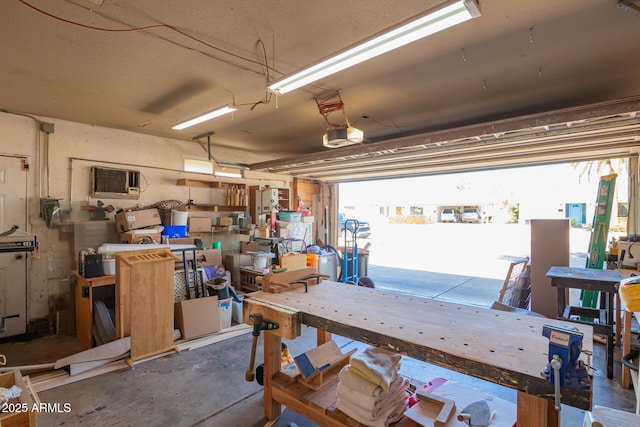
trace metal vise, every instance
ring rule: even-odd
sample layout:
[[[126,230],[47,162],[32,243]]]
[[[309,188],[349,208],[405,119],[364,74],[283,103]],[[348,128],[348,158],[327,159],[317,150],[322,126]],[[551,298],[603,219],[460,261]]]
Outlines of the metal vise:
[[[546,324],[543,327],[542,335],[549,339],[548,363],[541,373],[555,386],[555,409],[560,411],[560,387],[567,385],[581,389],[589,389],[591,386],[590,375],[588,371],[588,367],[579,359],[582,349],[583,334],[578,329]]]

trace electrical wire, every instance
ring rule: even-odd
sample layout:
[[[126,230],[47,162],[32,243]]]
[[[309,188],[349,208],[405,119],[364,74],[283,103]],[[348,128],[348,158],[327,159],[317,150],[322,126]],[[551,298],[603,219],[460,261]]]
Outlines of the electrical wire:
[[[113,29],[89,25],[74,21],[55,15],[37,7],[24,0],[19,0],[21,3],[39,13],[56,20],[90,30],[114,33],[146,32],[153,29],[167,29],[177,33],[189,39],[221,53],[252,64],[258,65],[263,69],[263,73],[266,77],[268,83],[274,77],[269,75],[272,72],[283,76],[286,74],[276,69],[274,66],[269,66],[264,44],[259,38],[258,43],[262,46],[264,54],[264,62],[257,61],[215,46],[189,34],[169,24],[157,24],[139,27],[135,27],[120,29]],[[239,104],[240,105],[252,105],[251,110],[260,104],[268,104],[271,99],[271,93],[268,92],[263,99],[255,103]],[[309,85],[321,91],[338,91],[333,89],[328,89],[312,84]],[[249,71],[253,71],[243,67],[240,67],[236,64],[230,64]],[[175,42],[161,37],[165,41],[176,44]],[[207,56],[209,55],[199,50],[193,49],[198,52]],[[181,46],[185,48],[192,49],[187,46]]]
[[[40,13],[53,19],[69,24],[96,31],[116,33],[142,32],[154,29],[167,29],[175,32],[196,42],[219,52],[247,62],[255,64],[265,68],[266,69],[283,75],[285,74],[271,67],[267,64],[242,56],[221,48],[215,46],[191,35],[173,26],[166,24],[157,24],[140,27],[136,27],[121,29],[115,29],[93,26],[70,20],[60,17],[36,7],[24,0],[18,0],[23,4]]]

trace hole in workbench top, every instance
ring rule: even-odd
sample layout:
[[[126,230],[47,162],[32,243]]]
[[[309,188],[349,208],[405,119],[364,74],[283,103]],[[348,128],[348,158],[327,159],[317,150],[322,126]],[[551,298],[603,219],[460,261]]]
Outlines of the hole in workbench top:
[[[492,353],[493,353],[496,351],[492,349],[488,350]]]
[[[519,351],[524,351],[524,349],[522,348],[518,348]]]
[[[423,334],[423,332],[421,331],[417,332],[420,334]]]
[[[445,340],[445,338],[444,337],[440,337],[441,340]]]

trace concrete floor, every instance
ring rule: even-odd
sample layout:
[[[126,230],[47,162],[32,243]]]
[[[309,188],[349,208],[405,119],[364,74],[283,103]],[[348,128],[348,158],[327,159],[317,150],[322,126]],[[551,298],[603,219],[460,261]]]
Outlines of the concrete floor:
[[[263,389],[256,382],[248,383],[243,378],[249,363],[251,336],[247,334],[194,350],[182,352],[139,364],[131,369],[125,369],[49,390],[40,393],[41,402],[67,404],[72,408],[68,413],[43,413],[38,416],[39,426],[84,425],[95,426],[164,425],[187,426],[262,426],[266,424],[262,407]],[[437,299],[487,306],[492,303],[502,285],[502,280],[370,266],[369,276],[374,277],[378,289],[396,289],[398,278],[402,278],[402,291]],[[60,357],[82,350],[74,336],[53,336],[24,341],[18,340],[0,342],[0,353],[5,353],[13,366],[56,361]],[[622,389],[619,382],[621,366],[619,349],[616,349],[615,380],[606,379],[604,345],[594,343],[594,363],[597,369],[594,374],[593,404],[633,412],[635,403],[632,391]],[[515,402],[516,391],[405,357],[402,366],[402,374],[424,381],[439,377],[464,383],[508,401]],[[314,347],[316,336],[314,328],[304,328],[302,337],[287,343],[293,356]],[[583,410],[562,406],[562,426],[580,426],[584,415]],[[340,337],[334,337],[344,351],[354,347],[364,348],[363,344]],[[297,426],[314,425],[296,418]],[[259,345],[258,361],[262,359],[262,350]]]

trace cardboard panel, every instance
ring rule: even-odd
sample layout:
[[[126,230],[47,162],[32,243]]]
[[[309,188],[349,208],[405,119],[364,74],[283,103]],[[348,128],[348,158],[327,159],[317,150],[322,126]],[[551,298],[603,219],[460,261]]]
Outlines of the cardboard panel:
[[[175,325],[181,331],[182,339],[188,339],[210,334],[220,331],[221,327],[220,322],[220,313],[217,295],[208,297],[186,300],[181,301],[175,304]]]

